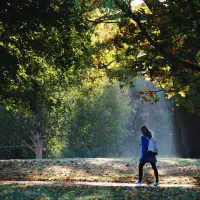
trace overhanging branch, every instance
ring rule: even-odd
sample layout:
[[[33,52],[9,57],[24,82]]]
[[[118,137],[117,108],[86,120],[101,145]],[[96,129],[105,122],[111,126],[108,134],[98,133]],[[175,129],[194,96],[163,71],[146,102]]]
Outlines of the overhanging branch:
[[[134,14],[128,6],[124,7],[124,5],[122,6],[117,0],[116,3],[119,7],[119,8],[136,22],[141,31],[141,33],[149,42],[155,49],[155,50],[163,56],[166,60],[171,62],[172,66],[172,70],[175,72],[179,70],[183,66],[189,69],[190,70],[200,72],[200,66],[184,60],[171,53],[167,51],[152,38],[149,34],[146,29],[141,22],[136,14]]]
[[[188,6],[189,6],[193,21],[193,24],[195,21],[196,31],[197,29],[197,34],[200,34],[200,30],[199,19],[197,15],[197,10],[196,12],[195,6],[192,0],[187,0]]]

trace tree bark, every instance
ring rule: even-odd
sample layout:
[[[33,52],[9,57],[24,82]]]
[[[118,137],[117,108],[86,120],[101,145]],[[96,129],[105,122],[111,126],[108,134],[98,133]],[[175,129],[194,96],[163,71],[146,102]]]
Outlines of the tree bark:
[[[36,159],[43,159],[43,141],[42,137],[39,133],[33,134],[32,132],[32,137],[30,137],[30,138],[34,145],[34,148],[33,146],[29,144],[24,141],[24,145],[30,149],[35,153],[36,157]]]
[[[31,139],[33,143],[35,148],[34,151],[36,155],[36,159],[42,159],[43,157],[42,158],[43,144],[43,140],[41,134],[39,134],[38,131],[35,135],[34,133],[33,136]]]
[[[38,148],[35,148],[36,159],[43,159],[43,153],[42,155],[43,149],[40,147],[36,147]]]
[[[200,120],[200,116],[193,114],[189,113],[182,107],[175,107],[174,118],[173,140],[174,143],[175,153],[177,156],[187,158],[196,158],[200,157],[200,147],[199,143],[200,139],[200,130],[199,126]]]

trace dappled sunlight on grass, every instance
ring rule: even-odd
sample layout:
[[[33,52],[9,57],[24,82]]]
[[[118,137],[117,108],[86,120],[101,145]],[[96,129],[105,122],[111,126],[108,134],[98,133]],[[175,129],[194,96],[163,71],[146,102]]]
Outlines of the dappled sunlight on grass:
[[[164,176],[166,177],[161,176],[160,179],[160,183],[163,184],[195,184],[193,185],[197,184],[199,183],[197,183],[195,178],[191,176],[183,177],[185,176],[177,176],[179,177],[175,176]]]
[[[122,158],[124,159],[120,158],[94,158],[90,159],[84,159],[84,161],[86,161],[91,164],[97,165],[101,165],[110,164],[108,165],[113,164],[123,164],[127,162],[128,163],[135,161],[135,158]]]
[[[158,164],[162,163],[163,164],[170,164],[174,165],[178,164],[178,161],[174,159],[169,158],[171,159],[160,158]]]
[[[179,199],[187,197],[193,199],[200,199],[200,160],[196,159],[180,159],[174,158],[170,159],[162,158],[158,158],[158,162],[159,180],[161,184],[176,185],[178,188],[166,188],[166,186],[154,188],[150,186],[155,180],[154,174],[150,164],[146,164],[144,167],[143,183],[147,183],[147,187],[128,188],[122,187],[122,183],[127,184],[134,183],[138,178],[138,158],[114,159],[116,158],[87,158],[81,159],[78,158],[74,159],[48,160],[28,160],[8,161],[0,162],[0,180],[10,180],[43,181],[35,185],[26,184],[22,186],[17,184],[9,184],[5,185],[1,181],[0,188],[0,199],[14,199],[18,200],[25,199],[79,199],[83,200],[90,199],[132,199],[136,200],[143,199],[168,199],[169,196],[172,199]],[[91,185],[92,186],[86,185],[86,182],[102,182],[107,185],[103,187]],[[109,187],[111,183],[119,183],[120,187]],[[85,185],[74,185],[79,181]],[[61,182],[66,183],[70,185],[61,185]],[[191,187],[198,186],[195,188],[185,188],[189,186]]]
[[[113,182],[132,183],[138,179],[138,165],[139,163],[138,158],[127,158],[123,159],[115,158],[85,158],[81,159],[78,158],[74,159],[48,160],[40,160],[38,161],[34,160],[28,161],[26,160],[16,161],[9,162],[11,161],[0,162],[0,180],[21,180],[44,181],[68,181],[105,182]],[[188,179],[187,177],[191,177],[189,180],[195,184],[200,184],[200,174],[199,159],[179,159],[175,158],[169,159],[163,158],[159,158],[157,164],[160,177],[163,182],[169,181],[169,177],[176,177],[181,179],[177,181],[182,181],[181,184],[188,184]],[[150,164],[146,164],[144,167],[144,178],[147,183],[151,183],[155,181],[154,174]]]
[[[51,165],[53,166],[49,166],[43,169],[41,173],[41,179],[44,179],[44,181],[46,176],[47,180],[52,180],[69,179],[69,176],[71,176],[73,171],[73,169],[71,167],[67,166]]]

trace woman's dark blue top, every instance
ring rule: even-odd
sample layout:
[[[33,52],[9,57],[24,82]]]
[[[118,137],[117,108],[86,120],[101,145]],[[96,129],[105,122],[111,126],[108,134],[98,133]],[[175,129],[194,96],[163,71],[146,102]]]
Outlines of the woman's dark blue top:
[[[157,162],[156,156],[148,156],[148,155],[147,153],[149,140],[147,140],[151,138],[150,134],[148,137],[147,135],[148,139],[144,136],[141,137],[141,147],[142,155],[140,159],[140,162],[144,163],[153,162]]]

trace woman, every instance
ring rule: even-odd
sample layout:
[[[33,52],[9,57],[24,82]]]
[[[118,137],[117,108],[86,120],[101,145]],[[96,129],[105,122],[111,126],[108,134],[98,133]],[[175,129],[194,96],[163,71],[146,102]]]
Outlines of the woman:
[[[158,176],[158,171],[156,165],[157,160],[155,155],[151,156],[148,155],[147,152],[148,147],[149,139],[152,138],[152,134],[151,133],[146,126],[142,126],[141,129],[141,133],[142,131],[143,136],[141,136],[142,153],[142,155],[139,161],[140,161],[139,166],[139,180],[134,183],[137,184],[142,184],[143,168],[146,163],[151,163],[152,168],[154,171],[155,176],[156,178],[156,182],[154,183],[154,187],[155,186],[159,185]]]

